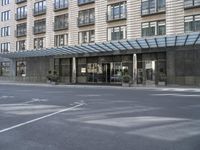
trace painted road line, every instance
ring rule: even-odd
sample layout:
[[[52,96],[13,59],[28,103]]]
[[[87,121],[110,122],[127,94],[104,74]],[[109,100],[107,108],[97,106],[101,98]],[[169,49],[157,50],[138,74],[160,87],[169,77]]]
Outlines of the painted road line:
[[[0,130],[0,133],[2,133],[15,129],[20,127],[23,126],[33,123],[46,118],[59,114],[65,112],[72,110],[81,106],[85,104],[84,103],[80,103],[72,107],[66,108],[50,114],[37,118],[26,122],[22,123],[9,127],[2,130]]]
[[[185,94],[174,93],[170,94],[171,93],[167,94],[150,94],[153,96],[170,96],[183,97],[200,97],[200,95],[192,94],[194,95],[188,94],[187,95]]]
[[[0,96],[0,99],[3,99],[14,98],[14,96],[10,96],[4,95],[5,96]]]
[[[33,98],[32,99],[32,100],[25,102],[21,103],[23,104],[27,104],[37,102],[44,102],[49,101],[47,99]]]

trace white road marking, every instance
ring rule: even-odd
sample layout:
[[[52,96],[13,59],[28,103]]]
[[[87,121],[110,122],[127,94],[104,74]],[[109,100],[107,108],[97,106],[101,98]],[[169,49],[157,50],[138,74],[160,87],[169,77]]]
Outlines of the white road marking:
[[[196,95],[196,94],[193,95],[189,94],[191,95],[187,94],[189,95],[184,94],[172,93],[168,93],[166,94],[152,94],[150,95],[157,96],[170,96],[183,97],[200,97],[200,95]]]
[[[41,99],[37,98],[32,98],[32,100],[30,101],[25,102],[22,104],[27,104],[35,102],[45,102],[49,100],[45,99]]]
[[[8,96],[4,95],[6,96],[0,96],[0,99],[3,99],[14,98],[14,96]]]
[[[66,108],[50,114],[37,118],[26,122],[22,123],[9,127],[2,130],[0,130],[0,133],[4,133],[4,132],[12,130],[16,128],[20,128],[19,127],[27,125],[38,121],[44,119],[55,115],[58,114],[68,111],[72,110],[81,106],[85,104],[84,103],[80,103],[72,107]]]

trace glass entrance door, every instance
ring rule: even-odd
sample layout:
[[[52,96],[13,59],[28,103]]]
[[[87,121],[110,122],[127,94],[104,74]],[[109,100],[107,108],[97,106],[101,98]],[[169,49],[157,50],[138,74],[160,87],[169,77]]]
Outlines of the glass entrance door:
[[[110,65],[111,67],[110,63],[103,63],[102,66],[102,82],[106,83],[110,83],[110,74],[111,69]]]
[[[155,84],[155,61],[145,61],[145,72],[146,84],[148,85]]]

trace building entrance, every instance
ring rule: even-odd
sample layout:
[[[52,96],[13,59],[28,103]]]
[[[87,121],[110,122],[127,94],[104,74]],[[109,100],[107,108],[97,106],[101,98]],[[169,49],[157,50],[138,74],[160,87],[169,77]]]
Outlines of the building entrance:
[[[102,66],[102,82],[106,83],[110,83],[110,77],[111,73],[110,75],[111,70],[111,66],[110,63],[103,63]]]
[[[148,85],[155,84],[155,61],[145,61],[145,76],[146,84]]]

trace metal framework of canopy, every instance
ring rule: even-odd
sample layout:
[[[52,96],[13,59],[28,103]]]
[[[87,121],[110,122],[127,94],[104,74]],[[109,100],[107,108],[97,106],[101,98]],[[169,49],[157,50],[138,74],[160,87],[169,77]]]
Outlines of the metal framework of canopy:
[[[159,48],[168,47],[187,46],[191,45],[195,46],[200,44],[200,34],[199,32],[197,33],[185,34],[181,35],[163,36],[156,37],[152,38],[144,38],[129,40],[125,40],[106,42],[100,43],[86,44],[71,46],[57,47],[53,48],[49,48],[37,50],[16,51],[15,52],[3,53],[0,54],[0,57],[7,58],[15,58],[36,57],[50,56],[67,55],[72,55],[77,54],[92,53],[105,52],[122,51],[131,50],[142,49]]]

